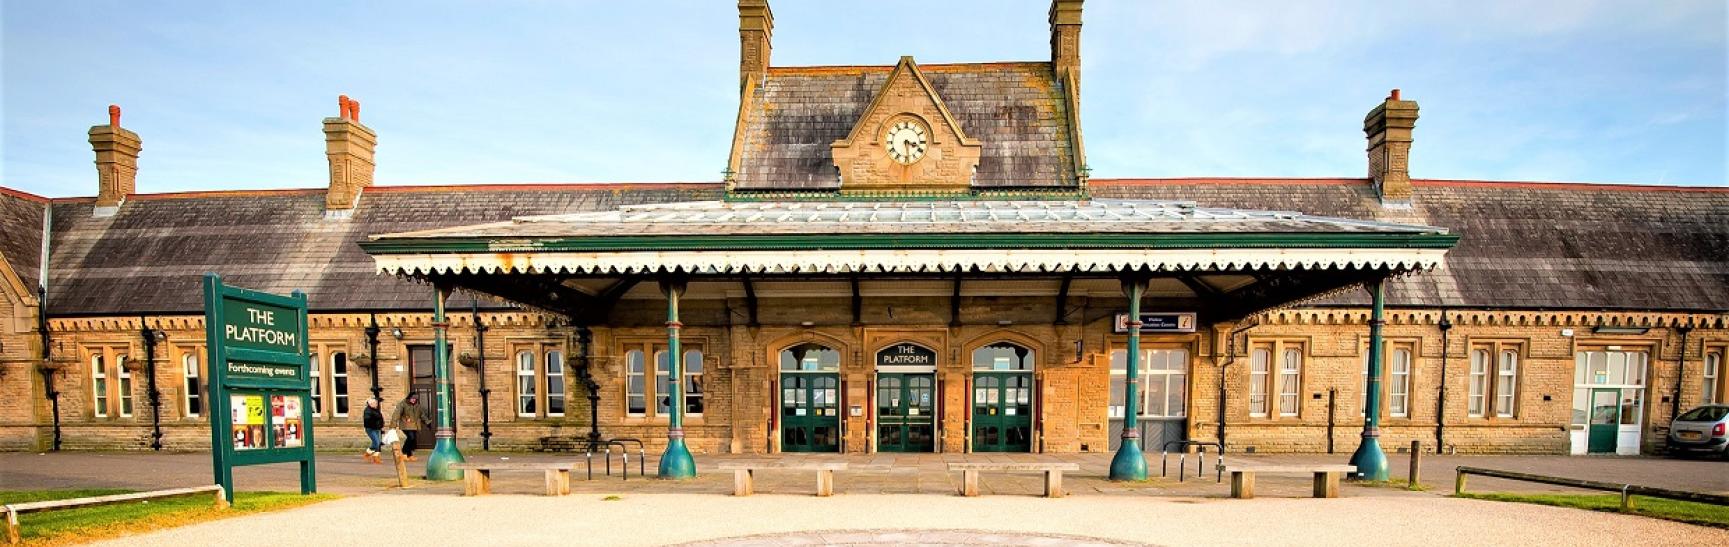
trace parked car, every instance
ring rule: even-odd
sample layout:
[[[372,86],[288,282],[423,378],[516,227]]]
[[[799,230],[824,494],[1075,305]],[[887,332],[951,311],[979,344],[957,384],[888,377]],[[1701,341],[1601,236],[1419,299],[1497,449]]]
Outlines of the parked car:
[[[1677,455],[1701,452],[1712,454],[1725,459],[1729,459],[1729,405],[1721,404],[1712,404],[1696,407],[1677,417],[1671,427],[1666,440],[1667,453]]]

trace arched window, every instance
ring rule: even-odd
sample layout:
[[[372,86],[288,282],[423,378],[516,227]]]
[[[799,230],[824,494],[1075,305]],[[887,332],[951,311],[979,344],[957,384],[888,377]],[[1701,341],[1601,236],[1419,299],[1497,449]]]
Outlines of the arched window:
[[[1395,348],[1391,355],[1390,370],[1389,401],[1389,412],[1391,417],[1409,417],[1409,398],[1412,367],[1412,354],[1409,348]]]
[[[627,414],[631,416],[646,416],[646,408],[645,359],[643,350],[633,349],[626,352],[627,370]]]
[[[840,369],[840,353],[833,349],[815,343],[804,343],[784,349],[780,354],[781,370],[785,372],[834,372]]]
[[[1001,372],[1020,371],[1032,371],[1034,366],[1034,351],[1008,342],[999,342],[993,344],[980,347],[973,352],[972,366],[975,371],[997,371]]]
[[[119,381],[119,417],[131,417],[133,413],[133,377],[131,371],[127,367],[127,355],[118,355],[116,359],[116,370]]]
[[[517,411],[519,416],[526,417],[536,417],[536,391],[534,354],[528,351],[519,351],[516,356],[517,400]]]
[[[91,370],[93,401],[92,409],[95,417],[108,417],[108,406],[109,397],[108,392],[108,378],[104,355],[91,355]]]
[[[198,352],[188,350],[183,356],[184,394],[185,407],[184,412],[186,417],[199,417],[203,411],[203,391],[200,383],[201,369]]]
[[[703,353],[699,350],[693,350],[684,351],[685,358],[683,365],[685,408],[685,415],[690,416],[702,416],[704,409],[704,400],[703,377],[704,370]]]
[[[331,390],[333,406],[333,415],[337,417],[347,417],[349,413],[348,359],[346,352],[333,352],[331,366]]]

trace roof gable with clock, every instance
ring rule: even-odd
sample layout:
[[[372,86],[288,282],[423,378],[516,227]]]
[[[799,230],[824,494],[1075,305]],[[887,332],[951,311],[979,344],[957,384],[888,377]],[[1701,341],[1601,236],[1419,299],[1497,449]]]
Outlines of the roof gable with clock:
[[[831,156],[839,175],[842,192],[871,191],[879,189],[964,192],[969,189],[978,167],[982,147],[976,139],[970,138],[910,56],[904,56],[890,73],[847,136],[831,144]]]

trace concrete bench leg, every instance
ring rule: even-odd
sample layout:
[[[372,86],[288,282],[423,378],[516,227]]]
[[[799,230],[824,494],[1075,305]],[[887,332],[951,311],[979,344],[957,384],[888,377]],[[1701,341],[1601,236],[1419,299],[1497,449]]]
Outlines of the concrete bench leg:
[[[816,495],[820,497],[829,497],[833,495],[834,478],[832,470],[824,469],[817,471],[817,491]]]
[[[549,469],[545,471],[545,483],[546,495],[554,497],[564,495],[569,493],[569,478],[568,471],[557,469]]]
[[[219,510],[224,510],[230,508],[230,504],[227,499],[224,489],[219,487],[214,492],[214,507]]]
[[[490,470],[482,469],[472,469],[464,475],[464,496],[480,496],[490,494]]]
[[[6,528],[6,539],[8,544],[13,544],[20,543],[21,539],[18,519],[16,513],[7,510],[5,526]]]
[[[749,496],[753,494],[754,490],[753,471],[748,469],[735,469],[735,496]]]
[[[979,472],[976,470],[963,470],[963,482],[962,495],[968,497],[975,497],[979,495]]]
[[[1046,470],[1045,493],[1045,497],[1052,498],[1060,498],[1066,496],[1063,487],[1063,475],[1061,470]]]
[[[1250,499],[1254,498],[1254,488],[1255,474],[1250,472],[1236,471],[1232,471],[1231,497],[1237,499]]]
[[[1338,498],[1340,480],[1339,473],[1333,472],[1314,472],[1313,498]]]

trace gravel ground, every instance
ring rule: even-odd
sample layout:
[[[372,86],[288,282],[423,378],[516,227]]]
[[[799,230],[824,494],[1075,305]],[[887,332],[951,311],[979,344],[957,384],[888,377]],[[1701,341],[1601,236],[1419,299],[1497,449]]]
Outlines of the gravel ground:
[[[216,521],[113,541],[111,545],[279,545],[290,536],[294,543],[339,545],[412,542],[459,545],[517,545],[557,543],[592,545],[656,545],[738,538],[722,544],[849,543],[863,530],[957,530],[1060,535],[1159,545],[1334,545],[1352,541],[1384,545],[1729,545],[1729,531],[1638,517],[1541,506],[1448,498],[1420,492],[1327,500],[1262,498],[1251,500],[1103,496],[1048,499],[1024,496],[961,497],[921,495],[842,495],[830,498],[778,495],[736,498],[706,494],[628,494],[612,502],[595,493],[559,498],[517,495],[483,497],[376,495],[353,497],[288,511]],[[762,534],[793,534],[779,539]]]

